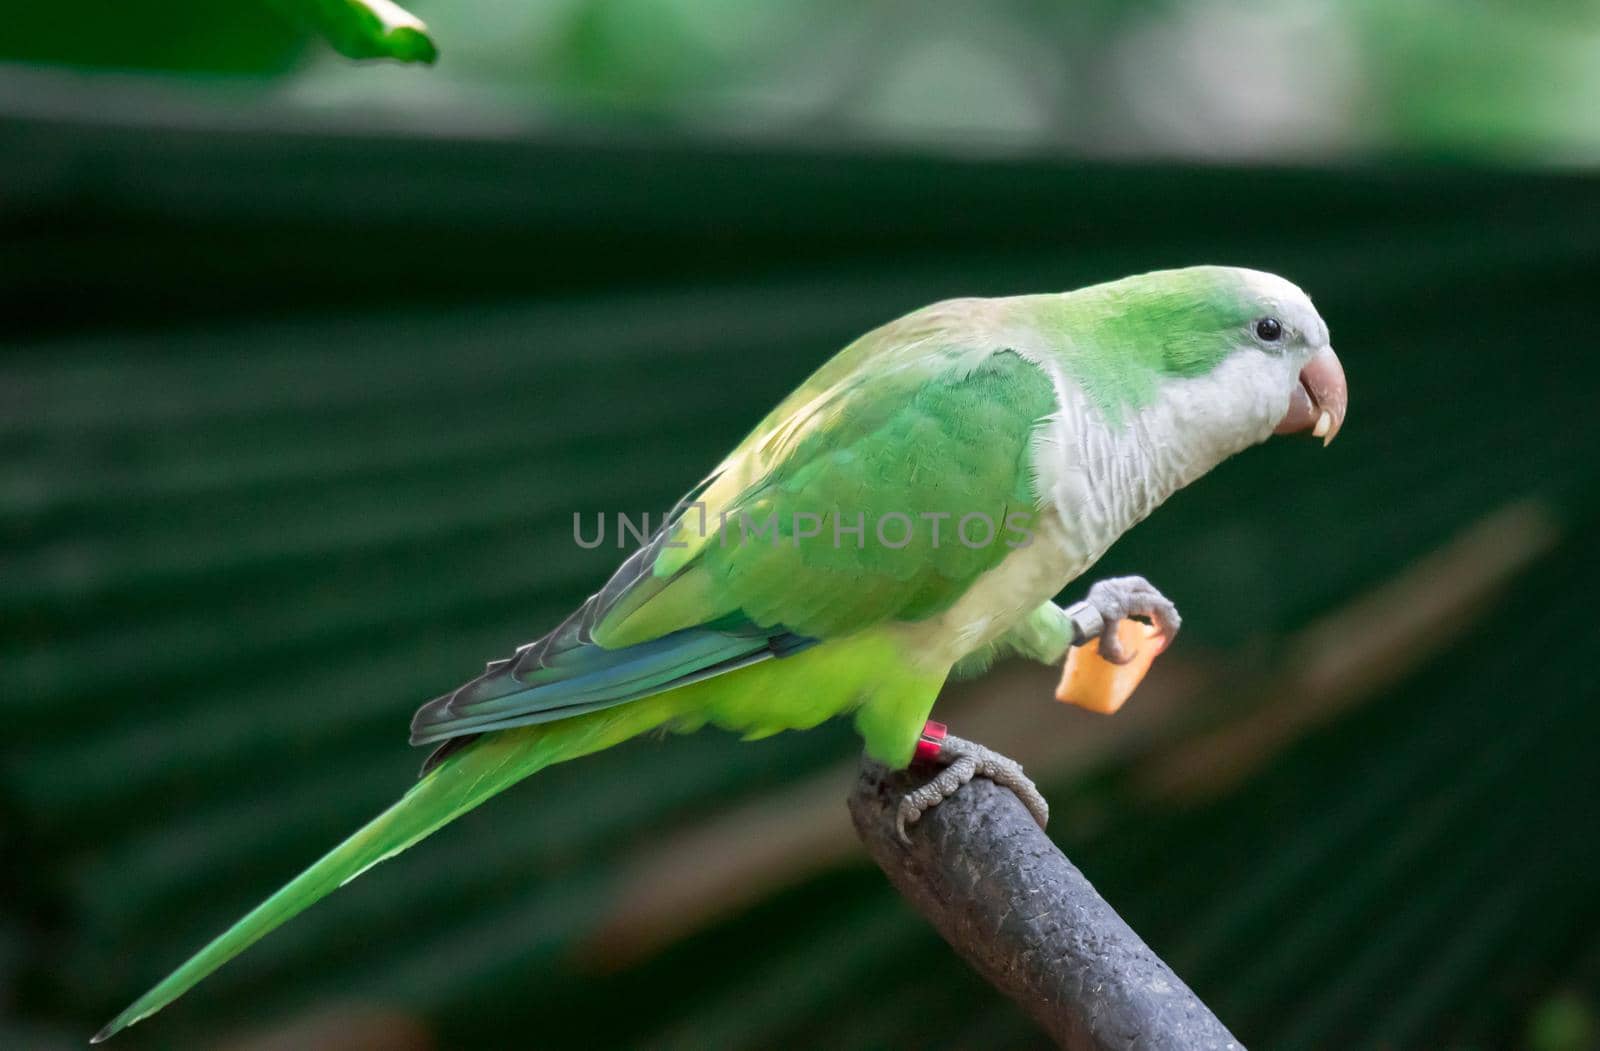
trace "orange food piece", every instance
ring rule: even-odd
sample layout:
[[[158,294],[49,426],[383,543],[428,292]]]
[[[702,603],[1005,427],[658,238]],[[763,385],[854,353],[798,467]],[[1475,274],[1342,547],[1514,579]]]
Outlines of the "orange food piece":
[[[1156,657],[1165,649],[1168,640],[1155,626],[1131,619],[1122,619],[1117,626],[1117,635],[1125,650],[1134,655],[1126,664],[1116,665],[1099,655],[1100,639],[1069,649],[1056,695],[1058,700],[1104,714],[1115,713],[1126,701],[1142,680]]]

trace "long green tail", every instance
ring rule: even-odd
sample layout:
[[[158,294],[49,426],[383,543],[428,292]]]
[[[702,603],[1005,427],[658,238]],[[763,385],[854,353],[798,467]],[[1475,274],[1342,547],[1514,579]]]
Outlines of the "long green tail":
[[[274,929],[379,862],[398,854],[480,803],[544,767],[615,744],[662,722],[664,713],[657,705],[632,705],[559,723],[505,732],[481,739],[432,770],[398,801],[221,934],[106,1025],[90,1042],[98,1043],[158,1011]]]

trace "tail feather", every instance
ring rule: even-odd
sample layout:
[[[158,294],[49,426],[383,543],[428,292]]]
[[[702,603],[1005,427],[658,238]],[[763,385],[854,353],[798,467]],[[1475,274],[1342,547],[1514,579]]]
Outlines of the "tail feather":
[[[194,955],[105,1026],[90,1042],[98,1043],[158,1011],[268,933],[378,863],[401,852],[485,800],[548,765],[579,755],[648,727],[618,726],[613,718],[604,725],[541,727],[487,738],[449,758],[412,787],[399,801],[345,840]]]

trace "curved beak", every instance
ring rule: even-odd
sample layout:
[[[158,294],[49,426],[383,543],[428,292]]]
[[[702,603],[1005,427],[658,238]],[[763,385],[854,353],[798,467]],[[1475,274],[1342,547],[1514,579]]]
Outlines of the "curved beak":
[[[1313,436],[1322,438],[1325,446],[1337,435],[1345,418],[1348,402],[1347,384],[1341,363],[1330,347],[1324,347],[1315,354],[1300,372],[1298,384],[1292,393],[1288,411],[1275,429],[1276,434],[1289,434],[1310,430]]]

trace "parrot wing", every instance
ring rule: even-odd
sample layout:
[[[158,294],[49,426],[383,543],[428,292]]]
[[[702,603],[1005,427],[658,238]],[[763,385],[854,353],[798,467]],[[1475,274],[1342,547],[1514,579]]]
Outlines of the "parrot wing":
[[[491,664],[480,677],[424,705],[413,720],[412,742],[423,744],[560,719],[638,699],[889,621],[921,619],[945,608],[1011,551],[1000,532],[1009,512],[1034,510],[1030,443],[1036,424],[1055,409],[1054,390],[1044,373],[1014,352],[957,346],[947,351],[922,346],[907,354],[894,347],[844,370],[838,357],[781,404],[712,474],[684,498],[660,530],[602,588],[550,634]],[[980,544],[964,543],[957,531],[962,517],[981,513]]]

